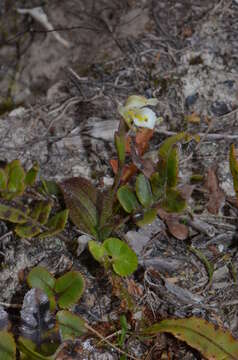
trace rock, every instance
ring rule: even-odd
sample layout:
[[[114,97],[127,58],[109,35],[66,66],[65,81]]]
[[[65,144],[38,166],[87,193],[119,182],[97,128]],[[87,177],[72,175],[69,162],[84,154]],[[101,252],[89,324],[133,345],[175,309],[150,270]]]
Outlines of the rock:
[[[42,332],[53,328],[55,324],[54,325],[54,320],[53,315],[50,311],[50,304],[47,295],[40,289],[33,288],[26,293],[24,297],[23,305],[21,311],[21,335],[25,337],[29,338],[34,342],[39,341],[39,336],[42,336],[44,334]]]
[[[89,241],[93,239],[88,235],[82,235],[78,237],[77,242],[78,242],[77,255],[78,256],[85,250]]]
[[[220,282],[220,281],[225,279],[229,274],[229,270],[227,266],[225,265],[223,266],[218,269],[214,271],[213,276],[213,281],[216,282]]]
[[[13,110],[9,113],[9,117],[19,117],[24,116],[24,115],[27,111],[27,109],[21,106]]]
[[[128,231],[125,236],[125,238],[128,242],[129,244],[136,253],[137,255],[141,255],[143,250],[143,249],[149,241],[153,236],[155,234],[159,232],[164,226],[163,222],[159,219],[157,218],[152,224],[144,226],[138,231]]]
[[[222,101],[215,101],[211,106],[211,111],[212,111],[214,115],[219,116],[225,115],[226,114],[230,112],[230,111],[226,103]]]

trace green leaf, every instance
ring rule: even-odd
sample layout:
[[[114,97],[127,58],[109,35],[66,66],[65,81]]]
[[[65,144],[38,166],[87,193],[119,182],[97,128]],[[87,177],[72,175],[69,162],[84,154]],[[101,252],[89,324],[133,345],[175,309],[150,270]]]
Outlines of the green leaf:
[[[130,213],[137,209],[139,205],[136,197],[134,193],[129,187],[128,185],[124,185],[119,188],[117,192],[117,197],[121,205],[126,212]]]
[[[189,141],[191,137],[190,135],[184,132],[182,132],[168,138],[163,142],[158,151],[159,159],[161,159],[161,158],[165,160],[167,159],[169,153],[174,145],[182,140]]]
[[[141,204],[145,207],[150,207],[152,204],[153,200],[151,188],[149,180],[143,175],[145,174],[140,174],[137,176],[136,183],[136,194]]]
[[[158,172],[154,173],[151,177],[151,181],[152,191],[155,196],[157,199],[163,195],[166,188],[169,187],[171,188],[176,186],[177,185],[178,173],[178,155],[177,148],[174,144],[168,151],[166,155],[162,155],[165,157],[160,157],[158,165]]]
[[[28,275],[27,280],[28,283],[30,287],[34,288],[38,288],[44,291],[48,297],[50,302],[50,309],[53,310],[55,309],[56,305],[54,294],[54,288],[56,280],[55,279],[44,267],[38,266],[32,269]]]
[[[7,175],[5,171],[3,170],[5,169],[0,169],[0,191],[6,191],[7,185]]]
[[[104,257],[106,253],[106,252],[105,248],[101,244],[96,241],[91,240],[88,244],[89,248],[89,250],[92,255],[98,262],[102,262]]]
[[[72,221],[79,229],[92,235],[97,238],[98,213],[97,212],[97,201],[98,193],[95,187],[87,180],[83,178],[79,177],[77,178],[73,178],[66,180],[59,185],[63,193],[64,198],[66,205],[69,210],[69,216]]]
[[[43,232],[39,235],[39,238],[43,238],[56,235],[60,232],[64,230],[68,218],[69,210],[67,209],[64,210],[56,214],[51,218],[50,219],[45,226],[49,229]]]
[[[15,231],[20,238],[26,238],[30,239],[37,235],[41,232],[41,227],[37,225],[37,221],[41,224],[45,224],[48,219],[50,212],[52,208],[52,202],[50,201],[37,201],[34,205],[34,207],[29,216],[29,219],[25,224],[16,226]]]
[[[157,209],[153,208],[148,210],[147,210],[144,214],[142,219],[136,222],[137,226],[142,227],[146,225],[151,224],[153,223],[157,216]]]
[[[106,250],[107,253],[111,258],[113,268],[116,273],[122,276],[126,276],[132,274],[137,268],[138,264],[138,260],[136,255],[132,249],[124,242],[117,238],[109,238],[104,241],[103,245]]]
[[[213,325],[202,319],[194,317],[186,319],[174,319],[164,320],[159,323],[155,324],[143,331],[144,334],[154,335],[160,332],[169,332],[179,339],[188,343],[192,347],[200,351],[204,357],[208,359],[225,360],[231,359],[236,360],[238,357],[238,341],[233,338],[230,333]]]
[[[56,318],[59,325],[60,330],[63,341],[70,339],[74,339],[85,334],[87,330],[85,326],[85,322],[81,317],[77,316],[66,310],[62,310],[57,313]]]
[[[25,172],[19,160],[14,160],[6,166],[6,172],[8,176],[7,191],[7,193],[3,196],[7,199],[10,200],[20,195],[24,192],[25,186],[24,180],[25,178]]]
[[[71,306],[76,303],[80,298],[82,295],[84,291],[84,280],[81,274],[77,271],[70,271],[62,276],[56,280],[54,289],[55,291],[58,295],[58,301],[57,301],[60,308],[67,308]]]
[[[124,165],[126,153],[126,127],[125,123],[122,118],[119,124],[119,128],[117,132],[115,134],[115,143],[117,151],[119,162],[121,167]]]
[[[128,329],[128,325],[126,316],[124,314],[120,316],[121,333],[119,339],[118,345],[121,347],[122,347],[126,338],[126,336]]]
[[[37,177],[39,170],[39,166],[37,162],[32,166],[32,167],[26,174],[25,178],[24,182],[25,180],[25,185],[28,186],[33,186]]]
[[[209,280],[209,285],[212,281],[212,279],[214,271],[214,267],[212,263],[210,262],[209,261],[201,251],[197,249],[192,246],[189,247],[190,251],[194,253],[201,261],[204,265],[207,271]]]
[[[31,217],[32,218],[37,221],[41,224],[45,224],[48,220],[52,207],[52,202],[50,201],[39,201],[34,204],[34,207],[30,215]]]
[[[102,241],[109,236],[110,236],[113,226],[112,227],[113,210],[113,206],[115,195],[111,188],[110,190],[106,191],[103,192],[99,197],[97,207],[99,215],[100,220],[99,221],[99,233],[100,241]]]
[[[28,221],[24,224],[18,224],[15,228],[15,233],[21,238],[30,239],[36,236],[40,233],[41,230],[37,225],[30,221]]]
[[[186,202],[179,192],[179,191],[172,188],[168,188],[166,192],[165,197],[161,203],[161,207],[168,212],[178,212],[176,213],[183,211],[186,207]]]
[[[12,222],[12,223],[16,223],[21,224],[26,223],[28,219],[28,210],[27,208],[13,202],[12,202],[0,199],[0,219]]]
[[[170,150],[168,154],[167,163],[167,187],[174,187],[177,185],[178,173],[178,154],[177,147],[175,146],[173,146]]]
[[[119,162],[120,162],[121,166],[124,164],[125,160],[126,151],[126,147],[125,136],[120,136],[116,134],[115,135],[115,142],[117,150]]]
[[[41,182],[42,186],[39,191],[42,193],[42,191],[49,195],[58,197],[61,193],[60,187],[59,186],[55,181],[51,180],[46,180],[41,178]]]
[[[232,144],[230,149],[229,160],[230,170],[232,175],[234,188],[235,191],[238,198],[238,162],[236,154],[236,150],[234,144]]]
[[[54,355],[50,356],[45,356],[35,351],[36,345],[30,340],[26,338],[20,337],[19,337],[18,341],[18,345],[19,349],[23,354],[27,355],[26,360],[54,360],[55,358],[55,356]]]
[[[152,192],[155,197],[156,200],[160,199],[164,194],[165,190],[165,188],[166,178],[165,173],[160,172],[156,172],[151,176],[150,180],[151,184]]]
[[[0,359],[3,360],[15,360],[16,358],[16,346],[15,341],[13,335],[6,331],[0,331]]]

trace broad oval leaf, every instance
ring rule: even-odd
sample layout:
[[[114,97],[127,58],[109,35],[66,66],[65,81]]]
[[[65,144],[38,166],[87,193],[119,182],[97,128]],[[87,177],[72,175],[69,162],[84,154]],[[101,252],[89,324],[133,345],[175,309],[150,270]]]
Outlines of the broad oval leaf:
[[[19,160],[14,160],[6,166],[6,172],[8,175],[8,179],[7,188],[8,192],[6,193],[4,197],[9,200],[13,199],[13,198],[22,194],[25,188],[25,182],[24,184],[25,176],[25,172]]]
[[[134,251],[124,242],[117,238],[109,238],[104,241],[103,245],[106,250],[107,254],[111,257],[112,263],[113,268],[116,273],[122,276],[127,276],[133,273],[137,268],[138,264],[138,260],[136,255]]]
[[[24,224],[18,224],[14,229],[17,235],[21,238],[31,239],[39,234],[41,230],[37,225],[30,221],[29,221]]]
[[[69,210],[67,209],[64,210],[56,214],[51,218],[50,219],[45,226],[49,229],[43,232],[39,235],[39,238],[43,238],[56,235],[60,232],[64,230],[68,218]]]
[[[103,258],[106,252],[106,251],[102,244],[101,244],[96,241],[91,240],[88,244],[89,248],[89,250],[94,258],[99,262],[103,261]]]
[[[60,187],[59,186],[55,181],[51,180],[46,180],[41,178],[41,186],[39,188],[39,192],[48,194],[49,195],[56,196],[56,197],[60,195],[61,193]]]
[[[72,221],[79,229],[92,235],[97,238],[97,229],[98,221],[97,204],[98,192],[96,188],[86,179],[79,177],[75,178],[68,179],[61,183],[60,187],[63,193],[64,198],[66,205],[69,210],[69,216]]]
[[[0,359],[3,360],[15,360],[16,358],[16,346],[15,341],[13,335],[6,331],[0,331]]]
[[[35,351],[36,345],[29,339],[23,337],[19,337],[18,341],[18,345],[19,349],[26,357],[23,357],[23,360],[46,360],[54,360],[55,358],[55,356],[53,355],[49,356],[45,356]]]
[[[64,341],[68,339],[75,339],[75,338],[85,334],[87,330],[85,326],[85,322],[81,317],[77,316],[66,310],[62,310],[57,313],[56,317],[59,327],[62,339]]]
[[[174,145],[183,140],[185,140],[187,141],[191,139],[191,136],[185,132],[181,132],[168,138],[164,141],[160,147],[158,152],[159,158],[166,160],[171,149]]]
[[[41,227],[39,226],[38,226],[37,222],[41,224],[45,224],[48,219],[50,212],[52,208],[52,202],[50,201],[39,201],[34,204],[34,207],[29,216],[29,220],[24,224],[19,224],[15,229],[15,233],[22,238],[26,238],[30,239],[38,235],[41,231]]]
[[[235,191],[237,196],[238,196],[238,160],[236,154],[236,150],[234,144],[232,144],[230,149],[229,160],[230,170],[232,175],[234,188]]]
[[[39,201],[34,204],[34,207],[30,215],[33,219],[37,220],[40,224],[45,224],[47,221],[49,217],[52,207],[52,201]]]
[[[53,310],[55,309],[56,305],[54,294],[54,288],[56,280],[55,279],[44,267],[38,266],[34,268],[33,268],[28,275],[27,280],[28,283],[30,287],[34,288],[38,288],[44,291],[47,295],[49,299],[50,303],[50,309]]]
[[[168,188],[166,192],[164,200],[161,203],[161,207],[168,212],[175,212],[177,213],[183,211],[186,207],[186,202],[182,196],[181,195],[179,191],[172,188]]]
[[[143,331],[144,334],[156,334],[159,332],[167,332],[171,333],[176,337],[183,341],[187,342],[191,346],[201,352],[206,358],[220,360],[231,359],[236,360],[238,357],[238,341],[234,339],[230,333],[219,328],[203,319],[192,317],[185,319],[174,319],[164,320],[151,326]]]
[[[28,213],[29,209],[25,207],[19,205],[13,202],[11,202],[7,200],[2,200],[1,198],[0,203],[0,219],[12,222],[12,223],[16,223],[21,224],[26,223],[28,219]]]
[[[157,216],[157,209],[153,208],[148,210],[143,214],[143,218],[140,220],[139,220],[136,222],[137,226],[142,227],[146,225],[152,224],[156,218]]]
[[[79,300],[82,295],[84,291],[84,280],[80,272],[76,271],[70,271],[59,278],[55,281],[55,285],[54,289],[58,296],[58,300],[57,301],[60,308],[68,308],[74,304]]]
[[[189,232],[188,228],[186,225],[179,222],[178,219],[169,219],[169,217],[166,221],[169,231],[175,238],[179,240],[184,240],[188,238]]]
[[[146,178],[144,174],[140,174],[137,176],[136,183],[136,194],[141,204],[145,207],[150,207],[152,204],[153,200],[151,188],[149,180]]]
[[[130,213],[137,209],[139,205],[136,197],[134,193],[129,187],[128,185],[124,185],[119,188],[117,192],[117,197],[121,205],[126,212]]]
[[[109,237],[113,228],[113,206],[115,198],[114,190],[110,189],[106,190],[99,195],[97,207],[99,215],[99,238],[102,242],[105,238]]]
[[[24,181],[26,186],[33,186],[37,177],[39,171],[39,167],[38,163],[34,163],[34,164],[26,174],[25,179]]]
[[[165,190],[165,182],[166,180],[165,173],[160,172],[156,172],[151,176],[150,180],[151,184],[152,192],[156,200],[160,199],[164,194]]]

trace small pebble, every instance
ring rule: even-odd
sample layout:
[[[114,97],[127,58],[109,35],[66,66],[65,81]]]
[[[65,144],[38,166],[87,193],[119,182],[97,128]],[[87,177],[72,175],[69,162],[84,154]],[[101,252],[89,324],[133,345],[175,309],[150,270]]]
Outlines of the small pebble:
[[[230,110],[229,109],[225,102],[221,101],[215,101],[211,106],[211,111],[212,111],[214,115],[219,116],[225,115],[225,114],[229,113]]]
[[[187,97],[185,100],[185,106],[188,108],[194,105],[196,102],[199,96],[199,95],[200,94],[196,93],[188,96]]]
[[[224,245],[223,244],[219,244],[218,247],[219,252],[222,253],[224,250]]]
[[[227,86],[227,87],[231,89],[234,85],[235,83],[235,81],[233,80],[226,80],[226,82],[225,80],[223,84]]]

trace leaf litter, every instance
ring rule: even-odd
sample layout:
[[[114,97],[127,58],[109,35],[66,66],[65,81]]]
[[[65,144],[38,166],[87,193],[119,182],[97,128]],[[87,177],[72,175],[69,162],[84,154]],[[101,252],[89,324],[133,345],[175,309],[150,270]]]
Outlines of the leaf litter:
[[[100,160],[107,152],[98,138],[104,135],[110,124],[115,129],[116,112],[112,105],[112,97],[122,102],[132,93],[152,93],[159,98],[158,112],[164,119],[164,123],[155,130],[149,150],[152,159],[154,149],[166,139],[169,131],[177,133],[185,130],[194,134],[199,133],[202,140],[195,152],[185,143],[179,146],[180,158],[184,163],[179,165],[178,181],[182,183],[193,174],[207,174],[207,184],[197,184],[187,198],[191,212],[185,218],[169,213],[156,220],[156,229],[149,225],[144,229],[133,229],[132,238],[140,258],[141,268],[134,278],[136,286],[141,286],[144,296],[139,292],[145,313],[152,311],[151,324],[158,318],[165,320],[170,317],[184,317],[198,316],[227,329],[237,337],[237,288],[236,284],[237,260],[236,241],[237,207],[223,198],[234,194],[235,187],[237,137],[234,138],[237,127],[236,95],[237,91],[237,80],[233,70],[237,68],[234,55],[235,48],[233,37],[237,22],[237,9],[234,1],[207,4],[200,2],[191,2],[187,8],[182,0],[176,8],[172,1],[148,2],[148,8],[139,7],[139,24],[135,20],[128,22],[126,35],[117,16],[127,19],[131,12],[138,10],[132,1],[125,10],[116,1],[111,4],[115,17],[104,14],[97,26],[103,25],[115,30],[116,35],[123,45],[122,53],[107,30],[101,38],[101,55],[91,54],[92,64],[88,51],[82,51],[81,44],[76,44],[81,54],[79,70],[70,63],[78,77],[70,79],[63,74],[64,81],[70,85],[67,90],[48,91],[47,103],[44,95],[46,91],[37,79],[42,76],[55,82],[62,79],[56,71],[58,65],[47,71],[47,64],[35,66],[35,60],[25,70],[26,86],[30,87],[29,78],[41,92],[39,102],[28,109],[23,117],[10,117],[6,114],[0,126],[2,155],[10,161],[19,157],[23,158],[25,163],[31,164],[36,156],[44,177],[63,181],[67,178],[78,175],[91,177],[106,171],[105,160]],[[6,268],[1,271],[2,301],[10,301],[18,287],[18,269],[32,268],[40,260],[56,273],[63,272],[72,265],[72,253],[55,239],[49,242],[35,244],[35,252],[13,238],[4,244],[5,262],[13,265],[10,276]],[[103,283],[104,295],[95,283],[99,280],[97,275],[88,274],[85,268],[89,285],[88,295],[83,303],[93,319],[103,320],[112,310],[107,304],[112,304],[110,289]],[[147,168],[141,150],[133,155],[124,179],[126,183],[140,168],[148,178],[153,170]],[[198,358],[190,348],[172,341],[169,351],[181,358]],[[36,36],[35,43],[21,59],[23,64],[33,56],[41,61],[38,50],[41,39]],[[230,270],[211,280],[205,258],[215,272],[227,265]],[[44,11],[54,23],[57,17],[53,1]],[[42,43],[41,54],[56,46],[52,36],[47,38],[46,44]],[[156,272],[151,272],[153,278],[146,278],[143,268],[156,268],[162,275],[158,281]],[[67,17],[71,3],[57,7],[59,14],[63,11]],[[229,170],[228,157],[231,139],[235,143],[230,152],[230,161],[234,184]],[[191,242],[204,257],[192,254],[189,248]],[[56,121],[50,113],[54,111],[58,115],[64,115]],[[51,61],[59,60],[57,51],[51,55]],[[80,260],[73,258],[74,266],[81,268]],[[102,59],[108,57],[106,44],[111,47],[108,62]],[[160,351],[166,357],[168,350],[166,345]],[[143,150],[148,144],[146,138],[141,142]],[[86,229],[95,225],[93,216]],[[103,2],[99,1],[94,11],[98,11]],[[108,160],[113,158],[113,150],[109,150]],[[98,310],[97,303],[102,297],[101,310]],[[82,141],[81,133],[86,133],[87,140]],[[89,65],[84,72],[85,56]],[[143,285],[146,280],[156,285]],[[148,347],[139,356],[149,353]],[[69,43],[76,41],[73,33]],[[217,168],[216,175],[212,168],[215,163]],[[164,16],[164,11],[169,11],[170,16]],[[7,74],[12,70],[7,63]],[[61,59],[68,65],[63,53]],[[188,25],[183,21],[186,13]],[[200,296],[200,301],[194,301],[196,296]],[[70,235],[75,235],[74,230],[70,229]],[[67,57],[73,57],[70,49]],[[207,133],[208,119],[211,125]],[[213,353],[206,357],[215,358]],[[21,15],[20,24],[25,21]],[[67,33],[61,35],[67,40]],[[80,127],[77,121],[80,113]],[[39,117],[45,121],[36,122]],[[136,40],[130,36],[134,32]],[[120,23],[119,29],[114,25]],[[26,211],[19,209],[24,215]],[[181,304],[185,296],[186,302]],[[102,128],[97,127],[98,122]]]

